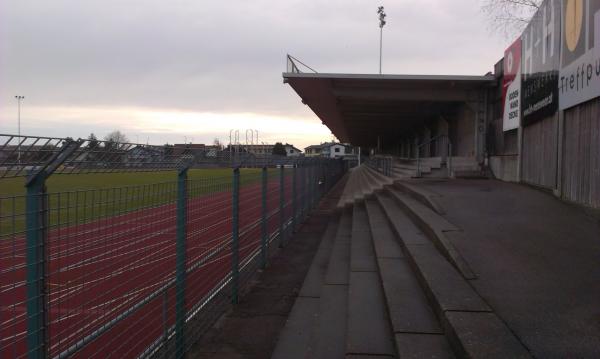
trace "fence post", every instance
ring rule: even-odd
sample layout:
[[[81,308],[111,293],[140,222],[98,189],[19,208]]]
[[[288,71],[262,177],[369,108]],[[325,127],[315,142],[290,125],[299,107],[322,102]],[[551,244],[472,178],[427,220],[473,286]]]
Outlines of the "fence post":
[[[268,174],[266,166],[262,168],[262,183],[261,206],[261,268],[266,268],[268,255],[267,248],[267,235],[268,237],[267,228],[267,196]]]
[[[420,162],[420,148],[421,147],[417,146],[417,154],[416,152],[417,159],[417,164],[416,177],[421,177]]]
[[[448,154],[447,163],[448,177],[451,178],[452,176],[452,144],[449,140],[448,142]]]
[[[28,358],[40,359],[46,358],[47,348],[46,341],[47,329],[46,296],[46,251],[47,217],[47,197],[44,175],[35,178],[27,184],[26,209],[26,241],[27,249],[26,253],[27,273],[27,338]]]
[[[311,201],[311,207],[310,205],[311,211],[315,206],[315,204],[318,193],[317,192],[318,188],[316,187],[318,186],[316,182],[317,172],[317,164],[313,163],[311,171],[311,186],[312,190]]]
[[[302,171],[302,189],[301,208],[301,212],[302,220],[304,220],[306,216],[307,198],[308,194],[307,179],[307,173],[308,167],[307,167],[305,162],[303,160]]]
[[[163,322],[162,320],[163,330],[163,340],[162,338],[163,346],[163,357],[166,358],[168,357],[169,349],[167,346],[168,344],[168,327],[169,329],[168,320],[168,292],[169,291],[165,290],[162,297],[163,301],[162,310],[162,316]]]
[[[186,276],[186,253],[187,249],[186,242],[187,233],[186,229],[187,219],[187,180],[188,168],[184,167],[178,171],[177,192],[177,207],[176,212],[177,216],[176,225],[177,223],[176,232],[176,317],[175,332],[176,358],[183,358],[185,351],[185,337],[184,333],[185,317],[185,298]]]
[[[27,341],[28,359],[42,359],[47,357],[48,348],[47,341],[47,325],[48,321],[47,310],[47,275],[46,271],[47,259],[47,250],[46,246],[48,226],[48,200],[45,183],[47,178],[67,160],[81,145],[82,145],[83,140],[72,141],[64,141],[60,150],[56,153],[43,165],[33,169],[26,181],[26,267],[26,289],[27,331]]]
[[[232,243],[231,247],[232,251],[232,303],[237,305],[238,301],[239,279],[239,203],[240,171],[239,167],[236,167],[233,172],[232,208]]]
[[[280,191],[279,212],[280,216],[279,231],[279,246],[281,249],[284,245],[285,236],[284,227],[285,216],[284,211],[285,190],[284,185],[284,166],[280,164]]]
[[[293,165],[292,190],[292,216],[293,220],[292,225],[293,223],[292,231],[296,233],[297,225],[297,218],[298,220],[297,211],[297,165],[295,162]]]
[[[313,165],[312,160],[311,162],[308,166],[308,173],[306,177],[307,179],[307,183],[306,185],[308,186],[307,191],[308,189],[307,198],[306,208],[307,214],[306,212],[307,216],[308,214],[312,208],[313,199],[314,193],[314,189],[312,181],[313,173]]]

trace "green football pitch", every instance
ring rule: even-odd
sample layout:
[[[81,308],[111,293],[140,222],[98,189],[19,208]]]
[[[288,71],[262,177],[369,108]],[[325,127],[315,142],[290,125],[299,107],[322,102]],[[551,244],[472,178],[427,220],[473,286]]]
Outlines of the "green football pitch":
[[[77,174],[55,174],[47,180],[49,219],[50,225],[55,226],[70,225],[124,213],[131,211],[175,202],[177,192],[176,188],[177,172],[173,171],[162,172],[140,172]],[[25,178],[0,179],[0,238],[7,235],[19,233],[24,230],[26,209],[25,204]],[[202,196],[212,192],[231,191],[233,172],[229,167],[219,169],[191,169],[188,173],[188,197]],[[261,177],[261,169],[240,169],[240,185],[259,182]],[[270,168],[269,177],[276,176],[278,171]]]

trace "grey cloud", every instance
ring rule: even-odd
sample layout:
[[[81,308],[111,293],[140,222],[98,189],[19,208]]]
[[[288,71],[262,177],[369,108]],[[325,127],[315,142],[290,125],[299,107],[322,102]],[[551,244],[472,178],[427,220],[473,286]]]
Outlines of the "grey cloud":
[[[290,52],[322,72],[377,72],[378,30],[375,10],[379,2],[363,0],[307,1],[183,1],[61,0],[47,1],[19,0],[0,4],[0,105],[6,106],[15,91],[26,93],[29,102],[40,105],[115,106],[132,106],[206,111],[309,115],[290,88],[282,86],[281,73],[285,68],[284,55]],[[390,73],[484,73],[491,69],[494,60],[502,56],[503,41],[487,35],[476,0],[412,0],[380,3],[386,6],[389,21],[384,30],[384,71]]]

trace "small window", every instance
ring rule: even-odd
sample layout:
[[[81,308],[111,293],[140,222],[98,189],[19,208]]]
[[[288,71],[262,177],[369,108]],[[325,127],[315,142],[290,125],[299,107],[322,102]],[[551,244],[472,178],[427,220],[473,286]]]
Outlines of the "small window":
[[[338,153],[336,152],[340,152],[340,148],[335,148],[335,152]]]

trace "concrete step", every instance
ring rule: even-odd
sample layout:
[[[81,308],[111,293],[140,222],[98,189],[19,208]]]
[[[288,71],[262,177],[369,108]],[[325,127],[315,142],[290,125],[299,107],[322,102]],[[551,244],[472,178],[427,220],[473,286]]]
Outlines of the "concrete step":
[[[314,257],[302,287],[299,293],[299,297],[308,297],[319,298],[321,293],[322,287],[333,247],[334,240],[338,229],[339,220],[339,216],[333,216],[324,234],[318,249]]]
[[[353,207],[352,225],[350,252],[350,271],[367,271],[372,272],[377,271],[377,267],[373,247],[366,210],[363,203],[356,203]]]
[[[328,226],[322,238],[318,249],[312,262],[302,287],[291,311],[287,321],[280,335],[273,353],[272,358],[277,359],[298,359],[305,358],[315,345],[314,333],[316,324],[319,316],[320,300],[324,279],[339,221],[338,217],[333,217]]]
[[[376,189],[380,189],[384,186],[393,182],[392,178],[384,175],[381,173],[376,171],[371,168],[368,168],[367,171],[371,178],[374,179]]]
[[[358,174],[359,178],[359,190],[355,195],[355,200],[362,200],[365,196],[369,194],[369,190],[370,186],[366,177],[366,169],[367,167],[368,166],[364,165],[360,167],[360,170]]]
[[[345,347],[346,341],[349,275],[351,229],[352,223],[352,207],[346,207],[343,211],[340,219],[321,293],[318,316],[314,332],[313,342],[306,357],[313,358],[344,358],[346,351]]]
[[[475,279],[476,277],[469,265],[455,248],[447,237],[446,233],[451,232],[458,232],[460,229],[446,220],[446,219],[418,200],[402,192],[396,188],[388,188],[389,192],[392,196],[408,215],[427,236],[438,249],[460,272],[465,279]]]
[[[382,289],[374,254],[372,241],[366,209],[363,203],[355,203],[353,217],[351,247],[350,279],[348,295],[348,313],[346,347],[346,355],[372,355],[394,357],[395,353],[392,331],[390,327]]]
[[[453,167],[452,171],[453,175],[451,175],[455,178],[462,179],[488,179],[489,177],[484,171],[477,169],[456,169]]]
[[[347,175],[348,179],[345,185],[339,200],[337,208],[343,209],[347,205],[353,203],[354,199],[354,195],[358,189],[358,172],[357,172],[360,167],[355,167],[349,171]]]
[[[368,212],[370,225],[374,241],[376,237],[380,243],[375,245],[376,257],[391,324],[395,337],[396,346],[400,358],[453,358],[454,355],[446,339],[439,323],[423,292],[417,279],[406,259],[383,211],[375,199],[369,199],[365,203]]]
[[[416,176],[416,169],[412,170],[404,169],[400,169],[394,168],[392,171],[393,177],[398,178],[412,178]]]
[[[411,265],[417,275],[417,277],[449,340],[454,352],[460,357],[477,358],[525,358],[530,356],[526,349],[483,300],[479,295],[431,242],[414,241],[419,238],[420,229],[414,224],[412,228],[406,220],[411,220],[389,191],[375,195],[378,201],[396,233]],[[397,223],[403,224],[398,227]]]
[[[415,170],[417,169],[417,165],[416,163],[414,164],[394,164],[393,167],[394,169],[403,170]],[[431,172],[432,168],[422,163],[420,167],[422,172],[427,173]]]
[[[319,316],[320,302],[320,298],[304,297],[298,297],[294,304],[283,329],[282,330],[272,355],[272,359],[303,359],[307,357],[307,354],[313,350],[311,340],[315,328],[315,324],[318,320]]]
[[[410,181],[398,181],[394,181],[394,187],[407,194],[418,201],[427,206],[438,214],[443,215],[445,212],[441,205],[435,200],[441,196],[421,186],[410,183]]]

